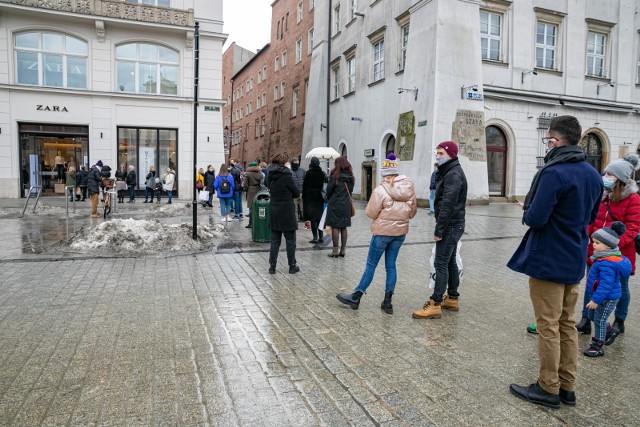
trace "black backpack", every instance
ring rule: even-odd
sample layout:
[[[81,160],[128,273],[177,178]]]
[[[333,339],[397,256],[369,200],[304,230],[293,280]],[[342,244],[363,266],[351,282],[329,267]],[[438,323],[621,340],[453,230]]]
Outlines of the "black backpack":
[[[221,182],[219,188],[220,193],[223,194],[229,194],[231,190],[231,187],[227,177],[225,176],[226,177],[221,177]]]

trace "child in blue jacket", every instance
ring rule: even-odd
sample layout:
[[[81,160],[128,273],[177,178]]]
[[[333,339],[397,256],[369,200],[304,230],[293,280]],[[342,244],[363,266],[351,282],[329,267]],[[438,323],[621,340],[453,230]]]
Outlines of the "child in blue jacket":
[[[598,230],[592,234],[594,253],[591,257],[593,264],[589,271],[586,285],[592,290],[591,301],[585,306],[589,309],[588,318],[594,322],[595,328],[595,335],[592,339],[590,345],[584,352],[585,356],[596,357],[605,355],[603,348],[607,327],[607,319],[614,309],[621,295],[621,278],[629,278],[632,269],[630,261],[622,255],[618,247],[620,237],[626,230],[625,224],[615,220],[612,225]]]

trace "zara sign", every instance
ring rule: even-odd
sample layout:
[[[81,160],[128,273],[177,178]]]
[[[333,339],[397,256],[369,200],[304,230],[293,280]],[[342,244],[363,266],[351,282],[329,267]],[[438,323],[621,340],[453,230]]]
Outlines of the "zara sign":
[[[36,110],[39,111],[60,112],[68,112],[68,109],[64,106],[56,106],[40,105],[36,105]]]

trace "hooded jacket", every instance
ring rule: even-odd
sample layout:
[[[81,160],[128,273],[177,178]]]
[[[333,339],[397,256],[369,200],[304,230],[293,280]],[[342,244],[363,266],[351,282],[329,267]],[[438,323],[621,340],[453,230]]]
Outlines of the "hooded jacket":
[[[269,165],[268,186],[270,190],[270,213],[269,217],[270,225],[270,229],[274,231],[295,231],[297,228],[297,220],[294,208],[293,199],[299,197],[300,193],[292,178],[292,171],[284,165],[276,164]]]
[[[632,276],[635,272],[636,261],[635,238],[640,232],[640,195],[637,194],[638,190],[638,186],[634,180],[630,179],[623,188],[621,196],[621,200],[616,203],[610,201],[611,193],[606,191],[599,208],[597,216],[594,222],[590,224],[587,231],[590,237],[596,230],[606,227],[610,227],[613,221],[620,221],[624,223],[626,227],[625,232],[620,236],[619,247],[621,254],[628,258],[631,263],[632,269]],[[593,262],[590,258],[593,253],[593,245],[589,244],[587,248],[587,264],[592,266]],[[606,209],[608,204],[609,210]],[[594,241],[590,240],[590,244]]]
[[[631,265],[628,259],[621,255],[606,256],[608,257],[598,258],[594,261],[588,275],[586,287],[592,291],[591,300],[601,305],[605,300],[613,300],[621,298],[621,285],[620,280],[624,277],[628,278],[631,272]]]
[[[263,174],[258,166],[249,166],[246,171],[244,175],[244,181],[243,186],[247,192],[247,205],[249,209],[251,209],[254,198],[257,193],[260,189],[260,185],[263,179]]]
[[[374,189],[366,208],[366,215],[373,220],[371,227],[372,233],[377,236],[400,236],[408,233],[409,225],[409,220],[414,217],[417,211],[417,206],[415,190],[412,182],[405,175],[400,175],[395,178],[393,187],[389,182],[384,181]]]

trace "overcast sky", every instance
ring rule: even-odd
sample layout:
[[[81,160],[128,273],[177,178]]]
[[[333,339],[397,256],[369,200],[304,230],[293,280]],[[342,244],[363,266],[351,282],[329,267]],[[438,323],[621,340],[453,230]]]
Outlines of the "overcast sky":
[[[224,51],[233,42],[242,47],[255,52],[258,48],[262,48],[270,40],[271,6],[272,0],[224,0],[223,7],[224,31],[229,35],[227,41],[224,46]]]

